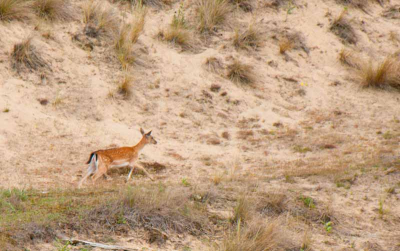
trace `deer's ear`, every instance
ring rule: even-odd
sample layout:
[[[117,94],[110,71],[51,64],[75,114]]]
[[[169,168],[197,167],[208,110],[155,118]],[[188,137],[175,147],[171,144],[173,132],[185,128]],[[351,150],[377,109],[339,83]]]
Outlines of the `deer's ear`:
[[[144,131],[141,127],[140,129],[140,133],[143,135],[144,135]]]
[[[146,135],[146,136],[150,136],[152,131],[149,131]]]

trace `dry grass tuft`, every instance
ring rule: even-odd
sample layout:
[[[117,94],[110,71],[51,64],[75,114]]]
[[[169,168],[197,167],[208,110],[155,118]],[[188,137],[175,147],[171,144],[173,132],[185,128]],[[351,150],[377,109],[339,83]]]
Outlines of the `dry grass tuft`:
[[[350,67],[353,68],[359,69],[360,67],[360,58],[354,53],[356,52],[346,49],[343,48],[339,53],[338,58],[341,63]]]
[[[132,83],[133,80],[131,76],[127,74],[125,74],[123,79],[119,85],[118,86],[118,93],[120,94],[126,99],[130,97],[132,93],[131,89]]]
[[[231,223],[236,225],[246,223],[251,220],[253,212],[252,209],[250,200],[246,198],[246,195],[241,195],[238,199],[236,205],[234,209],[234,213],[231,219],[230,220]]]
[[[119,21],[116,13],[114,9],[109,5],[102,2],[97,2],[90,0],[85,3],[83,7],[83,22],[85,23],[85,27],[84,31],[87,36],[91,37],[96,38],[103,35],[107,35],[111,36],[114,34],[116,34],[119,26]]]
[[[66,0],[34,0],[32,4],[32,7],[34,11],[39,17],[50,20],[60,20],[65,21],[73,19],[73,11],[70,6]]]
[[[135,5],[139,4],[141,5],[143,5],[141,4],[155,7],[159,7],[158,8],[165,6],[163,5],[168,5],[168,6],[172,4],[172,0],[128,0],[129,3]]]
[[[138,5],[134,7],[133,11],[135,15],[134,19],[130,23],[121,25],[120,31],[115,42],[115,49],[117,58],[121,64],[121,66],[125,69],[131,64],[133,63],[135,59],[133,55],[133,47],[143,30],[147,10],[142,5]]]
[[[223,64],[220,59],[219,59],[215,57],[208,57],[205,62],[204,65],[206,69],[207,70],[213,73],[219,73],[224,69]]]
[[[339,37],[345,42],[351,44],[356,44],[358,39],[354,30],[350,23],[350,22],[346,17],[347,12],[345,9],[334,22],[331,24],[330,29],[333,33]]]
[[[161,40],[167,41],[172,43],[173,44],[177,44],[184,47],[189,47],[191,39],[191,35],[188,30],[179,27],[173,26],[169,26],[169,27],[163,30],[159,31],[158,36]]]
[[[200,32],[211,32],[215,31],[217,25],[221,24],[225,20],[226,16],[231,9],[227,0],[196,0],[197,7],[196,12],[197,10],[198,27],[197,27]]]
[[[17,69],[18,73],[22,68],[22,66],[24,66],[29,69],[32,70],[36,70],[43,67],[47,66],[46,62],[39,56],[35,48],[32,44],[32,38],[29,38],[24,41],[20,43],[15,44],[11,53],[12,63],[13,68]]]
[[[145,18],[147,13],[147,9],[142,5],[138,4],[133,7],[133,12],[134,16],[129,25],[130,25],[130,39],[132,43],[136,43],[143,30],[145,22]]]
[[[400,89],[400,63],[399,59],[389,56],[382,62],[375,64],[374,62],[370,61],[361,66],[360,70],[358,72],[359,77],[361,80],[361,85],[364,87],[374,87],[381,88],[390,87]]]
[[[217,250],[222,251],[263,251],[267,250],[269,251],[292,250],[300,250],[300,245],[295,245],[293,240],[292,234],[284,230],[283,226],[283,221],[279,219],[269,222],[258,218],[242,228],[239,224],[235,231],[230,232],[223,241],[222,246]]]
[[[241,32],[237,29],[236,28],[235,33],[233,39],[233,44],[236,48],[245,49],[251,48],[256,49],[262,46],[261,31],[255,27],[253,24],[250,24],[247,29],[243,32]]]
[[[126,69],[129,65],[133,63],[135,59],[133,55],[133,47],[134,43],[130,40],[130,31],[131,27],[129,25],[125,24],[121,27],[114,46],[115,50],[118,61],[120,62],[123,69]]]
[[[236,83],[246,84],[250,84],[254,83],[254,74],[251,66],[242,63],[238,60],[237,59],[231,64],[227,66],[228,70],[227,77],[232,81]]]
[[[285,37],[283,38],[279,41],[279,50],[280,54],[284,54],[288,51],[289,51],[294,48],[294,44],[293,41]]]
[[[29,8],[29,3],[28,1],[20,0],[0,0],[0,21],[22,20],[29,19],[32,15],[31,11]]]

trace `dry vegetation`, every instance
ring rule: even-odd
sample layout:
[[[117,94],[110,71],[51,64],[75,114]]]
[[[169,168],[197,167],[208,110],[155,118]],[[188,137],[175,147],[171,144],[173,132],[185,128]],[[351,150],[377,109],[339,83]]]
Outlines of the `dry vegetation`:
[[[243,49],[247,49],[251,48],[256,49],[262,46],[262,40],[260,31],[257,29],[255,24],[250,24],[246,30],[242,32],[239,31],[239,29],[236,29],[235,32],[233,39],[233,45],[237,48]]]
[[[84,31],[87,36],[96,38],[102,35],[110,35],[116,34],[119,26],[119,21],[117,17],[114,9],[110,6],[102,2],[96,2],[90,0],[85,3],[83,7],[83,21],[85,25]]]
[[[339,37],[346,43],[352,44],[356,44],[358,39],[356,34],[350,22],[346,16],[348,11],[344,10],[333,22],[330,27],[330,29],[333,33]]]
[[[15,68],[18,72],[22,70],[23,66],[30,70],[37,70],[46,66],[46,63],[39,54],[35,47],[32,44],[32,38],[27,38],[29,39],[26,39],[22,42],[15,44],[11,53],[12,63],[13,68]]]
[[[227,73],[227,77],[232,81],[236,83],[244,84],[248,85],[254,83],[254,74],[251,66],[248,65],[240,62],[239,60],[235,59],[233,63],[229,64],[227,67],[228,72]]]
[[[4,0],[0,1],[0,19],[1,21],[22,20],[30,18],[32,13],[31,12],[29,8],[29,3],[28,1],[20,0]]]
[[[376,87],[381,88],[390,87],[400,89],[400,60],[397,58],[392,57],[394,56],[389,56],[381,62],[376,63],[372,61],[372,60],[362,65],[361,69],[359,71],[359,76],[361,80],[361,85],[364,87]]]
[[[227,0],[196,0],[196,7],[198,23],[197,29],[201,32],[213,32],[217,27],[219,25],[225,21],[227,15],[231,8]]]
[[[40,17],[45,19],[52,20],[59,20],[63,21],[70,20],[74,17],[73,16],[74,11],[70,8],[72,7],[68,4],[67,0],[34,0],[32,4],[33,11]]]

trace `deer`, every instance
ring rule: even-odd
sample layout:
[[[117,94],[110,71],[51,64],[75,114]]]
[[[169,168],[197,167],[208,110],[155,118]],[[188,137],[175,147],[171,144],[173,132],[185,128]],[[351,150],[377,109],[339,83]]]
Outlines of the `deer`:
[[[107,174],[108,169],[115,167],[124,167],[129,166],[130,170],[126,182],[130,180],[132,174],[135,168],[134,164],[138,158],[140,152],[146,145],[151,144],[157,144],[157,141],[151,135],[152,130],[145,134],[144,129],[140,128],[140,132],[142,136],[141,140],[133,147],[122,147],[103,150],[98,150],[91,153],[89,159],[86,163],[88,166],[86,175],[81,179],[77,187],[80,188],[85,180],[92,175],[92,179],[93,183],[99,178],[104,175],[106,178],[111,179]],[[152,176],[146,171],[144,167],[138,166],[138,168],[144,172],[151,180],[154,180]]]

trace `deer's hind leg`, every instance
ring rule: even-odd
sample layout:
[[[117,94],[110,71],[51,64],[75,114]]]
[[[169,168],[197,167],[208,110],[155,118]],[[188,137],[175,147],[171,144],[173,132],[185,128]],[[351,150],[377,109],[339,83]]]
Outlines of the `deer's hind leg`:
[[[98,165],[98,169],[96,173],[92,176],[92,181],[95,182],[96,180],[104,175],[107,177],[108,176],[107,174],[109,163],[108,159],[104,159],[106,158],[100,156],[99,159]]]

